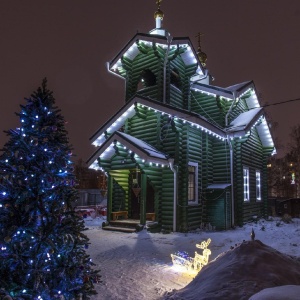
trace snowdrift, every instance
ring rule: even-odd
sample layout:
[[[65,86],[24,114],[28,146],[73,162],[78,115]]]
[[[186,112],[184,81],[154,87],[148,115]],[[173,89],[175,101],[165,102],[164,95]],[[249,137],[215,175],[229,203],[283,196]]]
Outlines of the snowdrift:
[[[167,294],[164,299],[204,300],[211,299],[226,299],[239,300],[248,299],[253,295],[264,289],[269,288],[286,285],[300,285],[300,262],[296,259],[281,253],[257,240],[255,241],[247,241],[220,255],[201,270],[191,283],[182,289]]]
[[[280,286],[272,288],[268,288],[263,290],[252,296],[249,300],[297,300],[299,299],[300,291],[300,286],[291,285],[288,285],[284,286]]]

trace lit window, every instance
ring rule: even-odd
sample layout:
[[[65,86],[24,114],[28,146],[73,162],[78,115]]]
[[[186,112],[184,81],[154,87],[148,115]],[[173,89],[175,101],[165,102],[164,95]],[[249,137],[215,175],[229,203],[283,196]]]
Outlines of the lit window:
[[[249,169],[245,167],[243,169],[243,174],[244,190],[244,201],[248,201],[250,200],[249,189]]]
[[[191,204],[197,204],[198,202],[198,163],[189,162],[188,167],[188,203]]]
[[[295,174],[293,171],[292,176],[291,184],[295,184]]]
[[[256,173],[256,199],[257,201],[261,201],[261,175],[260,171],[257,170]]]

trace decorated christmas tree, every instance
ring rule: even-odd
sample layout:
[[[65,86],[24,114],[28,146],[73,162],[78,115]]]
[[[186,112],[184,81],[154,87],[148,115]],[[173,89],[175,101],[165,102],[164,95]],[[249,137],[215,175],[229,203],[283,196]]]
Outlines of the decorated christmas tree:
[[[77,197],[72,162],[72,148],[69,143],[64,118],[55,103],[54,95],[46,88],[46,78],[41,85],[21,107],[21,112],[17,113],[21,122],[21,127],[7,132],[9,138],[0,157],[0,288],[4,289],[13,299],[89,299],[89,296],[96,293],[93,284],[98,277],[98,271],[93,269],[93,263],[86,251],[89,241],[87,237],[83,232],[85,228],[83,220],[76,215],[72,206]]]

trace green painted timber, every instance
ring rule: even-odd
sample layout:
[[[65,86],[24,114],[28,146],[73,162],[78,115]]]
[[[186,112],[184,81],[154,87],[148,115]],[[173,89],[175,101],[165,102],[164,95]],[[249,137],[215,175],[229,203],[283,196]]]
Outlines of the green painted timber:
[[[267,198],[267,194],[264,189],[264,186],[267,186],[266,165],[266,156],[257,133],[256,129],[252,129],[250,135],[247,139],[237,140],[234,143],[234,160],[235,190],[235,208],[236,222],[238,225],[242,225],[246,222],[252,220],[254,216],[264,216],[265,214]],[[250,178],[250,184],[249,188],[250,192],[250,201],[244,201],[243,176],[243,167],[249,168]],[[262,200],[257,202],[256,195],[256,170],[260,171],[261,175]],[[240,107],[243,101],[240,101]]]
[[[188,205],[188,201],[186,200],[185,204],[187,207],[185,212],[186,214],[183,220],[189,230],[195,229],[200,227],[203,221],[203,217],[202,213],[204,204],[202,198],[201,200],[203,181],[202,183],[203,175],[203,163],[202,138],[203,132],[192,127],[187,126],[186,131],[185,146],[183,151],[186,151],[185,156],[187,160],[182,162],[185,164],[184,168],[184,172],[181,177],[184,178],[184,184],[183,188],[184,192],[183,199],[188,199],[188,163],[191,162],[198,163],[198,203],[195,205]]]
[[[207,223],[214,227],[217,230],[224,230],[230,228],[230,219],[231,205],[230,198],[231,200],[230,193],[230,187],[225,189],[221,189],[213,190],[209,193],[207,193]]]
[[[114,180],[112,198],[113,196],[113,202],[112,207],[113,211],[128,210],[128,180],[129,170],[114,170],[116,171],[111,170],[110,172],[110,176],[112,176]]]
[[[109,222],[111,218],[112,207],[113,197],[113,177],[110,175],[108,175],[107,182],[107,221]]]
[[[160,114],[141,106],[137,105],[135,116],[127,120],[124,127],[125,132],[148,143],[157,149],[166,153],[172,158],[178,171],[177,176],[177,229],[181,231],[197,228],[208,222],[218,229],[227,229],[231,223],[231,188],[222,191],[218,190],[208,193],[207,186],[214,183],[230,183],[230,151],[227,143],[219,140],[178,120]],[[185,109],[203,116],[213,124],[224,127],[226,114],[234,101],[199,92],[190,89],[190,79],[196,72],[197,64],[186,66],[180,55],[187,50],[183,48],[170,49],[166,66],[166,77],[164,78],[164,65],[166,50],[157,44],[149,45],[140,41],[136,43],[140,52],[132,61],[127,57],[122,57],[123,68],[119,68],[126,81],[125,103],[137,95],[143,95],[160,102],[165,102],[175,107]],[[130,210],[131,184],[130,171],[136,167],[142,172],[141,213],[141,222],[145,222],[145,215],[147,203],[146,186],[151,185],[154,192],[154,207],[156,215],[156,219],[163,228],[172,230],[173,226],[174,188],[174,174],[169,167],[159,168],[146,164],[139,164],[120,146],[110,161],[99,160],[100,165],[109,175],[109,184],[111,204],[110,210],[120,207]],[[249,220],[255,215],[264,215],[267,210],[266,202],[267,192],[266,184],[267,176],[266,162],[271,150],[262,147],[256,130],[252,129],[249,137],[231,140],[233,148],[233,159],[234,191],[236,224],[240,225]],[[188,192],[188,162],[198,162],[198,187],[199,203],[192,206],[187,204]],[[251,93],[247,93],[234,103],[228,121],[230,122],[243,112],[248,110],[246,99]],[[245,203],[243,197],[243,166],[248,166],[250,173],[250,203]],[[256,182],[255,175],[256,170],[260,170],[262,185],[262,201],[256,201],[255,186]],[[164,88],[166,82],[166,98],[163,100]]]

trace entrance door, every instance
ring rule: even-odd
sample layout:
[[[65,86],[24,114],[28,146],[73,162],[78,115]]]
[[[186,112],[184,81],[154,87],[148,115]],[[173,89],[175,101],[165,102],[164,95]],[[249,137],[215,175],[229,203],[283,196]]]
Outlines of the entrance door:
[[[132,189],[131,191],[131,218],[139,220],[140,218],[140,195],[136,196],[136,195]]]
[[[152,185],[147,180],[147,191],[146,208],[146,213],[153,213],[155,212],[154,203],[155,202],[154,200],[155,192]]]
[[[140,186],[141,182],[141,176],[139,170],[132,170],[130,176],[131,184],[131,195],[130,216],[132,219],[136,219],[140,220],[140,213],[141,205],[140,201],[141,193],[140,194],[141,188]]]
[[[131,187],[130,197],[131,201],[130,206],[130,210],[129,214],[130,218],[140,220],[141,218],[141,214],[140,216],[141,210],[141,174],[139,170],[132,170],[130,175]],[[153,187],[149,182],[147,179],[147,189],[145,203],[146,203],[145,212],[148,213],[152,213],[152,215],[155,211],[155,203],[154,205],[155,199],[155,192]]]

